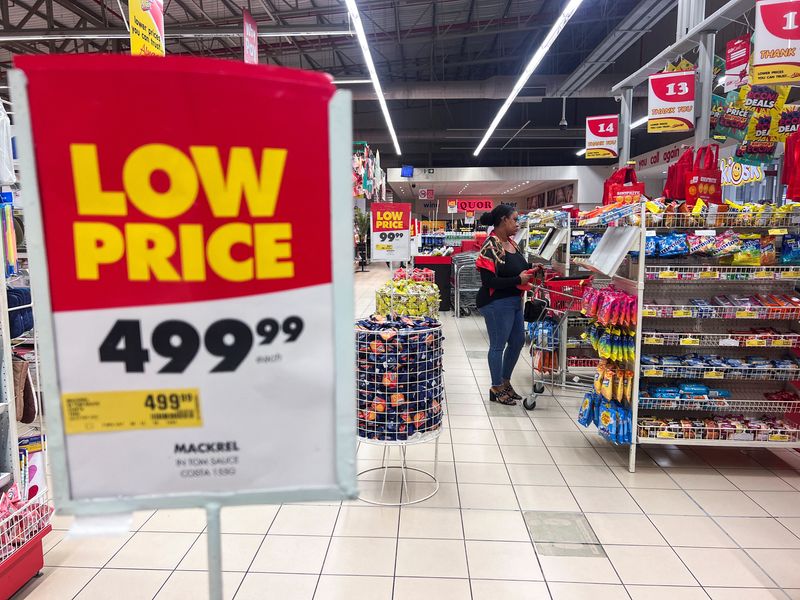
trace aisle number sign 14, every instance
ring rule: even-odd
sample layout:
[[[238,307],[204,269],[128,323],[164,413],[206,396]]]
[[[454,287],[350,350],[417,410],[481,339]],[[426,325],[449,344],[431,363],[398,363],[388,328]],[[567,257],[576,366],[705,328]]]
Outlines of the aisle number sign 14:
[[[371,203],[371,238],[372,258],[376,260],[393,261],[405,261],[410,259],[410,235],[411,203]]]
[[[756,7],[752,77],[752,84],[761,84],[800,83],[800,0],[757,0]]]
[[[57,506],[99,512],[103,504],[138,506],[191,505],[348,496],[355,490],[355,470],[343,466],[356,433],[350,408],[355,391],[351,378],[336,376],[354,369],[354,355],[342,350],[352,346],[352,331],[337,325],[352,319],[352,299],[340,290],[351,290],[352,222],[331,209],[350,202],[349,171],[350,103],[323,75],[270,67],[256,69],[237,61],[78,55],[18,57],[11,78],[12,96],[32,117],[18,124],[32,236],[44,242],[30,249],[40,343],[50,438],[53,442]],[[164,102],[157,119],[117,118],[141,113],[137,84],[144,79],[167,97],[193,98],[192,103]],[[85,108],[65,123],[51,99],[69,85],[90,91]],[[208,121],[200,133],[196,124],[218,104],[243,107],[222,122]],[[316,215],[310,243],[308,213]],[[108,477],[124,464],[125,476]],[[304,198],[304,211],[296,211],[298,198]]]
[[[587,117],[586,122],[586,158],[591,159],[614,158],[618,157],[618,139],[619,119],[619,115],[603,115],[599,116]]]
[[[129,0],[129,19],[131,54],[136,55],[165,56],[165,50],[163,0]]]
[[[693,130],[694,126],[695,94],[695,71],[685,71],[653,74],[649,78],[648,111],[648,133],[662,133]]]

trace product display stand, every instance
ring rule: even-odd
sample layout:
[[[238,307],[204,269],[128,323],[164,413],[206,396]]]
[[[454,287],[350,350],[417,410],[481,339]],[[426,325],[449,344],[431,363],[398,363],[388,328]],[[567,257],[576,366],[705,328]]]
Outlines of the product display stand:
[[[445,414],[445,400],[442,367],[442,325],[433,319],[416,319],[401,317],[389,322],[377,317],[359,321],[356,328],[359,450],[363,443],[382,447],[380,466],[364,469],[357,474],[362,482],[369,473],[380,472],[382,484],[377,498],[361,494],[360,499],[368,503],[387,506],[397,506],[419,503],[433,496],[440,489],[437,477],[439,439]],[[434,461],[432,473],[408,464],[407,453],[409,447],[434,441]],[[400,471],[401,493],[399,500],[384,500],[387,479],[391,471]],[[425,480],[417,483],[425,488],[416,495],[409,485],[410,473],[420,473]],[[390,464],[393,447],[398,449],[398,464]]]

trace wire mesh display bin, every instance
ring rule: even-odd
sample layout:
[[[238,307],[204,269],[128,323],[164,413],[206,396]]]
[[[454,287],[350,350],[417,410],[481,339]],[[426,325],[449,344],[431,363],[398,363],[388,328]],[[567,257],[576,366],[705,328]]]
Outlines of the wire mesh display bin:
[[[466,316],[476,310],[476,299],[477,293],[481,286],[480,274],[476,266],[477,253],[462,253],[453,256],[453,276],[454,280],[453,291],[453,304],[456,317]]]
[[[390,281],[376,291],[376,314],[391,316],[399,315],[438,318],[439,314],[440,297],[439,288],[434,283],[426,281],[416,281],[404,279]]]
[[[47,492],[42,492],[17,508],[0,521],[0,597],[8,598],[43,568],[42,538],[52,529],[49,523],[53,509],[47,502]]]
[[[383,446],[380,466],[366,469],[359,473],[360,477],[376,471],[382,471],[380,498],[360,497],[367,502],[386,505],[413,504],[429,498],[435,494],[439,486],[436,474],[438,463],[438,439],[441,433],[445,409],[445,398],[442,368],[443,338],[441,323],[431,318],[397,317],[391,320],[378,316],[356,322],[357,378],[358,405],[357,409],[359,448],[364,443]],[[433,474],[407,464],[407,446],[431,441],[435,442]],[[400,502],[383,501],[389,470],[399,470],[402,486]],[[419,493],[412,493],[409,484],[409,471],[422,474],[426,480],[425,485],[415,484],[414,488],[422,488]],[[399,450],[399,464],[389,464],[390,450],[395,447]]]
[[[395,270],[393,277],[394,280],[402,280],[425,281],[432,283],[435,281],[435,274],[433,270],[426,268],[404,268],[402,267]]]

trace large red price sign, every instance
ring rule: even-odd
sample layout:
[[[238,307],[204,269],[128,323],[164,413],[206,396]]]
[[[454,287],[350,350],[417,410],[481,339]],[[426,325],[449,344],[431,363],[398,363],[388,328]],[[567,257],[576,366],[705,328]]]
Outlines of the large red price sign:
[[[761,0],[757,2],[752,75],[752,84],[800,83],[800,0]]]
[[[648,133],[686,131],[694,129],[695,70],[677,72],[661,73],[650,76],[649,81],[648,110]]]

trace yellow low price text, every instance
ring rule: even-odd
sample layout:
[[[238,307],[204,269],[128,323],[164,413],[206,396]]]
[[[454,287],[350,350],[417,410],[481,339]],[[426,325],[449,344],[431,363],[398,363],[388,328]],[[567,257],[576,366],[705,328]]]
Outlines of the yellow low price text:
[[[92,392],[63,394],[61,400],[65,432],[69,434],[80,434],[116,431],[166,429],[202,426],[200,408],[199,389],[155,389],[149,390]]]
[[[403,211],[376,211],[375,226],[375,230],[404,230],[403,221]]]
[[[73,232],[76,272],[78,280],[100,280],[104,265],[124,264],[130,281],[202,282],[207,280],[209,270],[222,279],[234,282],[294,278],[294,264],[292,260],[292,224],[287,222],[248,223],[244,216],[265,220],[274,218],[287,155],[286,149],[264,148],[257,159],[250,147],[231,147],[225,157],[215,146],[190,146],[187,152],[169,145],[153,143],[139,146],[126,157],[120,168],[123,190],[104,189],[101,179],[100,155],[95,144],[71,144],[70,151],[77,211],[82,220],[74,222]],[[200,224],[179,221],[197,204],[201,189],[213,218],[223,220],[218,227],[207,228]],[[154,220],[145,222],[126,222],[123,226],[111,221],[130,214],[141,214]],[[160,175],[165,185],[154,185],[154,175]],[[235,247],[245,248],[245,252],[234,251]]]

